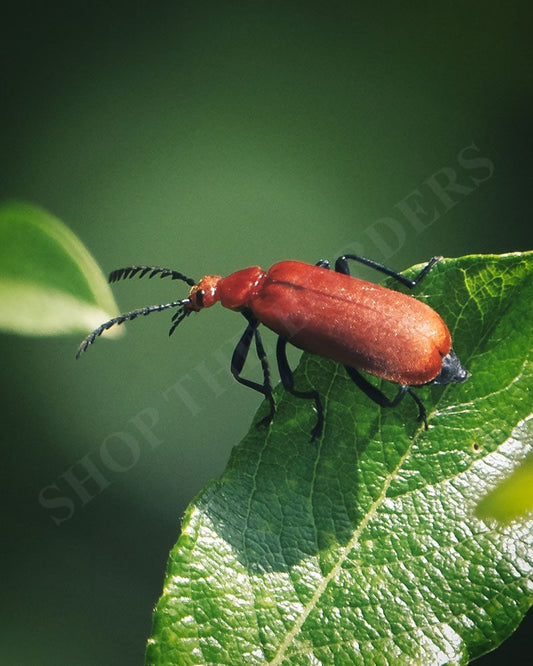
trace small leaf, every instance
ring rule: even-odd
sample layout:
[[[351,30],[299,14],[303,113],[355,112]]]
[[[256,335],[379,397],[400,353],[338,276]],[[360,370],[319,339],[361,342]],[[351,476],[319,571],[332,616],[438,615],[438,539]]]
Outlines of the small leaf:
[[[51,335],[61,333],[86,332],[94,328],[115,314],[117,307],[107,282],[94,259],[76,236],[60,221],[45,211],[35,206],[18,202],[8,202],[0,206],[0,329],[9,332],[30,335]]]
[[[477,515],[484,520],[493,518],[505,524],[526,516],[533,513],[533,457],[529,456],[510,476],[499,483],[497,487],[489,492],[479,503],[476,510]],[[533,426],[529,426],[529,435],[530,442],[533,446]]]
[[[151,665],[192,664],[431,664],[466,663],[499,645],[515,629],[533,602],[533,522],[528,520],[505,526],[478,518],[475,513],[479,501],[531,453],[533,368],[530,360],[533,337],[533,253],[500,256],[474,256],[438,263],[416,292],[442,315],[451,330],[457,355],[472,374],[465,384],[417,389],[428,410],[429,431],[415,422],[416,406],[405,400],[397,409],[380,409],[352,385],[342,366],[305,354],[294,379],[297,388],[317,387],[325,402],[325,431],[320,441],[308,442],[315,416],[309,403],[277,389],[278,413],[269,430],[253,430],[234,450],[223,477],[206,488],[187,509],[178,543],[171,552],[163,593],[155,611],[145,662]],[[392,393],[394,388],[383,382],[383,390]]]

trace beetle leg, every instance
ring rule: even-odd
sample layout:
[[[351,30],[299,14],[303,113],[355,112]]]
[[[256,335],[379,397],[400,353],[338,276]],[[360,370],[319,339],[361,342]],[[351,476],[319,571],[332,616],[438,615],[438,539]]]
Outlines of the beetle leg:
[[[311,432],[311,442],[321,435],[323,429],[324,417],[323,405],[319,394],[317,390],[303,391],[294,390],[294,379],[292,371],[289,365],[286,353],[286,348],[287,340],[279,336],[277,341],[276,356],[281,380],[285,389],[292,394],[297,397],[314,400],[317,413],[317,421]]]
[[[409,288],[414,288],[428,273],[433,267],[443,257],[439,256],[433,257],[420,272],[414,280],[410,279],[399,273],[375,261],[353,254],[347,254],[338,258],[335,263],[335,271],[349,275],[350,273],[347,259],[356,261],[394,278]]]
[[[371,383],[357,370],[350,366],[345,366],[349,376],[360,389],[372,400],[382,407],[395,407],[401,402],[407,393],[411,396],[418,406],[419,411],[418,420],[424,423],[425,429],[428,429],[425,407],[420,399],[414,392],[410,386],[405,385],[401,385],[396,396],[391,400],[379,389]]]
[[[269,414],[257,424],[258,426],[267,425],[272,421],[275,413],[275,404],[272,392],[269,369],[265,351],[262,342],[258,329],[258,320],[250,313],[245,311],[243,313],[248,322],[248,326],[239,341],[234,351],[231,361],[231,371],[234,377],[238,382],[263,394],[268,401],[270,406]],[[256,348],[257,355],[261,363],[263,374],[263,384],[241,377],[240,374],[243,369],[246,360],[251,346],[252,339],[254,339]]]
[[[408,386],[407,391],[416,403],[419,409],[419,414],[417,420],[424,423],[425,430],[428,430],[428,424],[427,419],[426,410],[421,400],[417,394]]]
[[[320,261],[316,262],[315,266],[320,267],[327,269],[331,268],[330,267],[330,262],[327,260],[318,260]]]

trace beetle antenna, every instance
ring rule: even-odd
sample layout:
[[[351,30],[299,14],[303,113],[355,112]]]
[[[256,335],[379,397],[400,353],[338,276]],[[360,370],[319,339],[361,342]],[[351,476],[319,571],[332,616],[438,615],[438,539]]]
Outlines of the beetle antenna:
[[[111,272],[108,279],[110,283],[116,282],[120,280],[130,279],[138,275],[139,280],[147,275],[150,279],[158,275],[161,279],[170,276],[172,280],[181,280],[192,286],[196,285],[196,281],[173,269],[149,266],[132,266],[128,267],[120,268]]]
[[[173,315],[172,320],[172,325],[169,331],[169,336],[171,336],[177,327],[181,322],[186,317],[193,311],[184,307]]]
[[[177,320],[173,326],[173,330],[191,311],[185,307],[191,302],[189,298],[165,304],[155,305],[146,307],[122,314],[103,323],[83,340],[78,349],[76,355],[77,359],[103,332],[115,325],[119,325],[128,320],[132,320],[140,316],[145,316],[154,312],[158,312],[177,307],[182,309],[177,313]]]

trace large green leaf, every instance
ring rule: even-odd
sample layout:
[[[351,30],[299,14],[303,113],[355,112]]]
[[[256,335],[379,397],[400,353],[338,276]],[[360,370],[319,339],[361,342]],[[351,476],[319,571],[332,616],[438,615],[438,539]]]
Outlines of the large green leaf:
[[[352,385],[341,366],[305,354],[296,376],[297,387],[317,386],[327,406],[323,438],[310,444],[309,433],[315,418],[309,403],[276,390],[279,407],[274,424],[267,431],[254,428],[234,451],[223,477],[206,488],[187,509],[179,541],[171,552],[163,593],[154,614],[153,631],[147,647],[147,664],[424,664],[465,663],[496,647],[514,630],[533,601],[533,523],[530,519],[505,525],[475,517],[478,501],[527,456],[533,444],[531,347],[533,339],[533,253],[500,256],[474,256],[440,262],[416,291],[439,311],[451,329],[456,353],[473,375],[465,384],[419,389],[428,410],[430,427],[427,432],[415,421],[416,405],[406,400],[395,410],[380,409]]]
[[[95,261],[79,239],[60,221],[45,211],[35,206],[18,202],[11,202],[0,205],[0,330],[29,335],[49,335],[53,334],[90,331],[117,312],[117,307],[107,282]]]

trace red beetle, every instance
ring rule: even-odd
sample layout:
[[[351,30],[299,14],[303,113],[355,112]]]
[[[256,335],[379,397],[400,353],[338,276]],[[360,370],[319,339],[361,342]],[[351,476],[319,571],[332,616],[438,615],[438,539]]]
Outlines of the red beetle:
[[[242,313],[249,323],[232,356],[231,372],[240,383],[262,393],[269,400],[270,412],[260,424],[270,423],[276,413],[266,356],[258,329],[260,323],[278,334],[277,359],[281,379],[285,389],[297,396],[314,400],[318,416],[312,435],[313,440],[322,432],[324,418],[321,399],[317,391],[299,391],[294,388],[293,376],[286,357],[287,341],[303,350],[342,363],[352,380],[373,400],[382,407],[395,407],[408,392],[419,406],[419,419],[427,426],[426,412],[420,399],[412,390],[413,386],[464,382],[469,376],[451,347],[451,336],[445,323],[432,308],[408,295],[350,276],[347,259],[356,260],[392,277],[412,289],[441,258],[433,257],[415,279],[411,280],[374,261],[355,255],[338,257],[333,273],[325,260],[313,265],[295,261],[282,261],[266,271],[256,266],[237,271],[226,277],[208,275],[197,282],[174,270],[147,266],[122,268],[110,273],[110,282],[134,277],[157,276],[181,280],[191,286],[188,298],[166,304],[151,306],[118,316],[102,324],[82,342],[77,353],[78,357],[104,330],[140,316],[172,308],[179,308],[172,320],[170,335],[182,320],[191,313],[213,305],[219,301],[225,307]],[[240,376],[253,339],[262,365],[263,384]],[[360,370],[401,385],[397,395],[391,400],[361,374]]]

